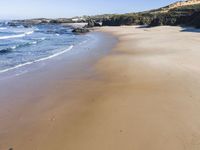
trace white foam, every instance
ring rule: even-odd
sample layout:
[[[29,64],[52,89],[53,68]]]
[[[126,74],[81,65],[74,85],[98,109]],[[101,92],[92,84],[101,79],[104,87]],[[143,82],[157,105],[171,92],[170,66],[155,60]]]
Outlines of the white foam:
[[[2,39],[7,39],[16,38],[23,37],[27,35],[29,35],[34,33],[34,31],[29,31],[27,32],[26,32],[22,34],[15,35],[5,36],[0,37],[0,41]]]
[[[46,57],[40,59],[25,63],[21,64],[18,65],[7,69],[1,70],[0,69],[0,73],[4,73],[18,68],[33,64],[34,63],[40,62],[43,61],[56,57],[65,53],[71,50],[74,46],[72,44],[71,46],[64,50],[60,52],[54,54],[50,56]]]
[[[33,41],[32,44],[37,44],[37,41]]]
[[[13,50],[17,48],[17,46],[12,46],[11,49],[13,49]]]
[[[0,30],[6,30],[8,28],[4,27],[0,27]]]
[[[50,59],[56,57],[65,53],[72,49],[74,47],[72,44],[70,47],[60,52],[54,54],[50,56],[39,59],[34,62],[38,62]]]
[[[83,44],[87,43],[88,40],[85,40],[81,42],[80,41],[79,45],[83,45]]]
[[[29,31],[25,33],[25,35],[29,35],[34,33],[34,31]]]
[[[43,37],[42,36],[41,40],[45,40],[47,38]]]

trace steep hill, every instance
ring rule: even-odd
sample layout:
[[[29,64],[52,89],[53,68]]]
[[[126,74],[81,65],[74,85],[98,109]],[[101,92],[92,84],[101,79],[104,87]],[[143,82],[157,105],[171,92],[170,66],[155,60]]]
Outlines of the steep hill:
[[[200,19],[199,21],[200,15],[200,0],[190,0],[186,1],[181,1],[158,9],[137,13],[133,13],[118,15],[114,15],[108,19],[103,20],[103,25],[113,26],[126,25],[147,25],[151,26],[166,25],[185,25],[189,26],[200,27]]]

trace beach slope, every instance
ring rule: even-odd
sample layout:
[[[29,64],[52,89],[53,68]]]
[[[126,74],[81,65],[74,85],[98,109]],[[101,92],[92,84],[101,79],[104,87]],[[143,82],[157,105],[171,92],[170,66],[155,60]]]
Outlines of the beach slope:
[[[88,70],[85,78],[80,77],[72,80],[68,78],[56,79],[46,91],[39,97],[34,94],[31,99],[37,98],[34,104],[26,102],[23,107],[25,107],[28,113],[18,111],[21,117],[15,128],[11,128],[16,121],[17,123],[16,115],[10,115],[14,118],[15,122],[9,121],[2,117],[3,124],[0,125],[2,131],[0,135],[0,143],[4,149],[5,145],[22,150],[124,150],[195,150],[200,149],[200,85],[200,46],[199,34],[197,30],[191,29],[184,29],[180,27],[170,27],[166,26],[153,28],[145,28],[137,26],[108,27],[97,28],[96,31],[109,33],[118,38],[118,42],[113,51],[97,61],[93,62],[94,67],[92,75]],[[62,71],[63,78],[67,71]]]

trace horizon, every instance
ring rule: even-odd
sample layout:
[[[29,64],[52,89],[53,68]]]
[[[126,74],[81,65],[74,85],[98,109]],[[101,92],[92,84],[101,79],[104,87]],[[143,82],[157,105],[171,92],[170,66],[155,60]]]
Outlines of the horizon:
[[[56,0],[58,1],[54,2],[51,0],[42,0],[44,1],[37,0],[33,1],[27,0],[6,0],[8,1],[3,1],[1,5],[0,6],[1,11],[0,14],[0,20],[26,19],[39,18],[69,18],[77,16],[84,16],[84,15],[88,16],[106,14],[117,14],[130,13],[144,11],[159,8],[168,5],[177,1],[178,0],[170,0],[162,1],[156,0],[150,3],[146,0],[129,0],[114,2],[114,0],[110,0],[107,2],[94,1],[90,0],[85,0],[84,2],[81,0],[76,0],[68,2],[67,2],[63,0]],[[99,7],[94,7],[97,6]]]

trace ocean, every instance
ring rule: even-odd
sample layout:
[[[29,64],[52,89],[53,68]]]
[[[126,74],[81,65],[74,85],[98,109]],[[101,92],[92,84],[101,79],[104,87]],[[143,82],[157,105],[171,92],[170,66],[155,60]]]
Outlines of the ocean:
[[[31,27],[27,28],[23,26],[10,26],[5,22],[0,22],[0,73],[4,73],[13,70],[15,70],[21,67],[27,66],[34,63],[38,63],[58,56],[68,52],[72,50],[74,46],[83,42],[89,40],[87,36],[77,35],[72,32],[72,28],[59,25],[52,24],[38,25]]]

